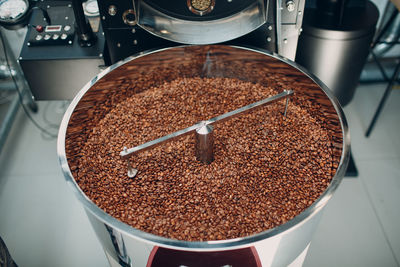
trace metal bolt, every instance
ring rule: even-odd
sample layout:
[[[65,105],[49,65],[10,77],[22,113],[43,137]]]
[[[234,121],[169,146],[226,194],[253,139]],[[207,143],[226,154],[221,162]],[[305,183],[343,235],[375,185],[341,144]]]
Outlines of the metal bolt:
[[[135,45],[137,45],[138,41],[136,40],[134,40],[133,43]]]
[[[136,30],[133,28],[131,32],[134,34],[135,32],[136,34]]]
[[[299,11],[298,12],[299,17],[301,14],[302,16],[302,11],[301,10]]]
[[[271,37],[267,37],[267,42],[271,42],[272,38]]]
[[[285,38],[284,40],[283,38],[283,43],[287,44],[288,42],[289,41]]]
[[[121,47],[121,44],[119,43],[117,43],[117,47]]]
[[[27,46],[30,46],[31,45],[29,41],[27,44]]]
[[[270,24],[268,27],[268,30],[272,30],[273,28]]]
[[[295,4],[293,0],[290,0],[286,1],[286,7],[289,12],[293,12],[295,9]]]
[[[117,12],[117,9],[115,5],[110,5],[108,9],[108,14],[111,16],[115,16]]]

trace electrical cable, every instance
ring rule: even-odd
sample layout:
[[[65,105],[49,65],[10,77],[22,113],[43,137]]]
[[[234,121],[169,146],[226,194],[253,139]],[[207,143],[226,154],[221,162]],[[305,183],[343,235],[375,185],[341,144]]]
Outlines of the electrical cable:
[[[34,120],[27,108],[23,102],[23,97],[22,93],[19,89],[16,79],[15,78],[13,74],[10,75],[12,79],[19,98],[20,105],[21,105],[24,111],[24,112],[29,119],[35,126],[37,128],[44,134],[51,138],[57,138],[57,135],[52,133],[48,131],[37,122]],[[1,42],[3,47],[5,58],[6,63],[11,74],[11,68],[8,57],[7,52],[7,50],[2,31],[0,29],[0,34]]]
[[[55,129],[58,129],[60,125],[59,122],[52,122],[47,116],[48,112],[49,114],[49,109],[51,105],[52,102],[48,102],[44,109],[42,116],[43,121],[46,123],[47,127]],[[57,103],[61,106],[57,108],[56,112],[64,114],[68,108],[69,102],[69,101],[64,100],[61,104],[59,103]]]
[[[44,18],[48,25],[51,25],[51,20],[49,16],[47,11],[44,9],[40,7],[36,6],[35,6],[31,8],[29,12],[30,13],[35,9],[37,9],[41,11]]]
[[[3,92],[5,91],[1,92],[0,93],[0,105],[2,105],[10,102],[12,99],[13,94],[9,92]]]

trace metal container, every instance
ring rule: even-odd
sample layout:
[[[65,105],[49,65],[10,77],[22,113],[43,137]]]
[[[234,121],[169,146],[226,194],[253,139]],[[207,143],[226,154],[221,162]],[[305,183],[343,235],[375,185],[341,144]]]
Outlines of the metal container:
[[[220,45],[209,45],[207,46],[183,46],[150,52],[130,58],[110,67],[89,82],[76,96],[69,107],[63,119],[58,136],[58,155],[65,178],[82,204],[112,266],[237,266],[284,266],[302,264],[314,230],[321,216],[321,212],[344,176],[348,162],[349,144],[349,135],[345,117],[337,101],[329,90],[319,80],[300,68],[294,63],[274,55],[248,48],[235,47]],[[127,93],[134,93],[140,90],[144,82],[150,82],[155,85],[174,78],[171,69],[178,69],[184,76],[218,77],[232,77],[265,85],[273,76],[284,86],[291,87],[296,93],[318,102],[321,106],[320,114],[328,121],[328,130],[333,146],[334,159],[337,165],[337,170],[329,186],[319,199],[293,219],[272,229],[247,237],[216,241],[192,242],[170,239],[147,233],[134,228],[110,216],[94,204],[81,190],[72,175],[69,162],[74,155],[66,154],[66,146],[73,146],[85,139],[84,129],[90,129],[95,122],[104,115],[101,110],[96,110],[100,103],[113,104],[113,94],[118,90],[123,90],[129,86],[133,91],[123,91]],[[266,75],[259,75],[260,68]]]
[[[379,15],[378,8],[371,2],[367,0],[365,8],[351,8],[346,12],[342,22],[338,25],[324,22],[325,17],[321,15],[321,11],[317,9],[306,9],[304,19],[303,30],[299,38],[299,43],[296,56],[296,62],[303,66],[325,83],[338,99],[342,106],[347,105],[352,99],[354,94],[364,65],[369,53],[371,43],[375,32],[375,28]]]

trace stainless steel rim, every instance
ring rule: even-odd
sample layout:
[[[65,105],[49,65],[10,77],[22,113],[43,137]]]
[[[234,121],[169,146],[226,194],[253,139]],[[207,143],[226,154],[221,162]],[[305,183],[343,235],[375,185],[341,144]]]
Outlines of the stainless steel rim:
[[[58,157],[64,177],[86,209],[101,221],[134,238],[158,245],[178,249],[203,251],[232,249],[245,246],[277,235],[288,230],[293,230],[305,222],[324,207],[340,183],[346,171],[349,159],[350,143],[350,135],[344,113],[338,101],[330,90],[316,77],[299,65],[287,59],[275,54],[271,54],[266,51],[243,46],[229,46],[234,48],[247,50],[276,58],[296,68],[311,79],[318,84],[330,100],[334,107],[338,115],[341,125],[343,138],[341,158],[336,173],[327,189],[313,204],[293,219],[279,226],[251,236],[232,239],[213,241],[183,241],[162,237],[136,229],[120,221],[106,213],[92,202],[84,193],[80,188],[73,177],[69,168],[65,151],[65,140],[67,127],[71,116],[76,106],[87,91],[101,78],[113,70],[130,61],[150,54],[164,51],[170,48],[149,51],[130,57],[111,66],[89,81],[79,92],[73,100],[67,110],[61,123],[58,135],[57,148]],[[173,48],[183,48],[188,46],[185,45]]]

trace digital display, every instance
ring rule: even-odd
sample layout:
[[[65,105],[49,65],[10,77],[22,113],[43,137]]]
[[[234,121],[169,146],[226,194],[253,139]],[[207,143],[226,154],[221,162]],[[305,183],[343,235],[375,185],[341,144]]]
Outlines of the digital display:
[[[62,28],[62,26],[60,25],[53,25],[49,26],[46,26],[45,31],[46,32],[60,32]]]

